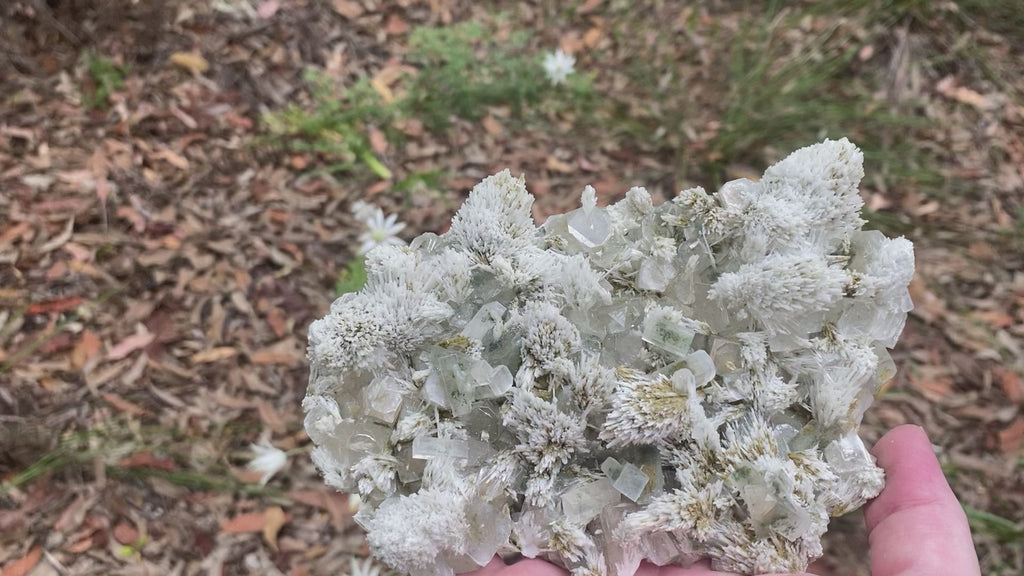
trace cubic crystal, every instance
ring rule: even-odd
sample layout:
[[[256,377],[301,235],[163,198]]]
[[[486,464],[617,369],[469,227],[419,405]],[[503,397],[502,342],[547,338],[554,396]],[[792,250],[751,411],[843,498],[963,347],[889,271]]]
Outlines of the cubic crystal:
[[[648,316],[644,323],[643,341],[680,359],[687,357],[696,332],[688,327],[676,322],[669,315]]]
[[[638,500],[651,480],[643,471],[632,464],[627,462],[622,467],[621,471],[614,482],[613,487],[624,496],[634,502]]]
[[[608,479],[614,480],[618,478],[622,470],[622,464],[618,462],[615,458],[609,457],[604,460],[600,466],[601,471],[605,474]]]
[[[613,485],[612,481],[607,478],[602,478],[597,480],[575,485],[564,492],[561,497],[562,512],[567,520],[578,525],[586,525],[591,520],[599,515],[606,506],[620,502],[620,493]]]
[[[394,425],[401,407],[403,398],[402,394],[405,389],[405,385],[391,374],[387,374],[374,380],[364,391],[365,406],[366,414],[390,425]]]
[[[641,546],[645,557],[652,563],[658,566],[665,566],[672,563],[681,553],[680,549],[670,533],[666,532],[653,532],[642,537],[641,542]]]
[[[508,367],[503,365],[493,368],[489,377],[489,384],[490,392],[494,397],[502,396],[510,390],[514,384],[514,379]]]

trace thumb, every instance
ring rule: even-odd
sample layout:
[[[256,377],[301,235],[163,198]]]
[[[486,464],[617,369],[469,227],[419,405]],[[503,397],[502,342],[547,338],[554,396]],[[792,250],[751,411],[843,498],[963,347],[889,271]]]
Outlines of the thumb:
[[[887,433],[875,446],[873,452],[886,474],[886,484],[880,495],[865,507],[865,518],[870,542],[872,575],[877,576],[911,576],[931,574],[981,575],[965,514],[945,479],[924,430],[917,426],[900,426]]]

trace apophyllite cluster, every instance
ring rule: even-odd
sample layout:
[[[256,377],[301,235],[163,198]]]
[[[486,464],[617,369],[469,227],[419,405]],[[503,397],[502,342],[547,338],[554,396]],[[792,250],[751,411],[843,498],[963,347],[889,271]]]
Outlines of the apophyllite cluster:
[[[497,554],[545,558],[580,574],[632,576],[641,560],[684,566],[708,557],[716,569],[746,573],[801,571],[822,552],[820,542],[830,517],[852,510],[880,492],[885,478],[857,434],[861,416],[896,368],[886,350],[894,345],[912,306],[907,289],[915,265],[911,242],[861,229],[863,155],[846,139],[805,147],[768,169],[759,181],[733,180],[712,195],[697,187],[656,206],[646,190],[636,186],[614,205],[599,207],[592,187],[584,189],[580,208],[535,225],[525,181],[504,171],[478,183],[443,235],[424,234],[407,246],[382,246],[367,254],[367,283],[361,292],[343,295],[309,330],[310,384],[303,405],[315,463],[330,487],[359,494],[365,504],[357,517],[377,558],[416,576],[443,576],[475,569]]]

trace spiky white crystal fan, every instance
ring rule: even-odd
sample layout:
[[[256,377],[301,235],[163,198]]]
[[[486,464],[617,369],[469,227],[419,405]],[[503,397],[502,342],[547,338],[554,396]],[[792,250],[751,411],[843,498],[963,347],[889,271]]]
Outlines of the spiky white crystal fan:
[[[375,556],[415,576],[443,576],[484,565],[496,553],[544,557],[577,574],[633,575],[641,559],[684,566],[708,556],[716,569],[746,573],[802,571],[819,554],[829,517],[854,509],[881,491],[884,477],[856,433],[862,414],[895,367],[885,349],[894,345],[912,305],[906,288],[914,271],[912,243],[861,230],[859,182],[863,175],[861,151],[845,139],[803,148],[767,170],[760,182],[732,180],[713,196],[696,187],[657,207],[643,188],[633,188],[614,206],[599,208],[592,187],[583,191],[582,208],[535,226],[524,181],[502,171],[476,186],[444,235],[424,234],[408,246],[383,246],[368,253],[366,289],[342,297],[309,330],[310,385],[304,402],[306,430],[316,445],[313,458],[329,486],[360,494],[365,504],[358,516]]]

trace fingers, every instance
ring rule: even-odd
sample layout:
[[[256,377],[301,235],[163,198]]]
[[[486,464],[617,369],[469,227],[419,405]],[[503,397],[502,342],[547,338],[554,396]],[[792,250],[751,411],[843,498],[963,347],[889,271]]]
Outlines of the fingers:
[[[885,486],[881,494],[865,507],[865,518],[870,540],[872,575],[877,576],[914,576],[932,574],[981,575],[965,514],[945,479],[925,432],[918,426],[902,426],[892,430],[877,442],[873,450],[879,464],[886,472]]]
[[[499,557],[495,556],[486,566],[462,576],[565,576],[569,573],[565,570],[545,561],[536,559],[525,559],[507,566]]]
[[[674,566],[657,567],[646,562],[642,563],[641,567],[635,576],[742,576],[732,572],[724,572],[711,570],[709,561],[705,560],[686,568],[682,568]],[[810,574],[764,574],[763,576],[815,576]],[[645,567],[651,567],[653,571],[645,572]]]
[[[740,576],[730,572],[723,572],[715,571],[710,568],[710,564],[707,560],[703,560],[695,564],[685,568],[669,565],[660,567],[645,561],[642,563],[640,568],[637,572],[636,576]]]
[[[567,576],[567,571],[545,561],[534,559],[525,559],[511,565],[507,565],[496,555],[487,565],[462,576]],[[664,566],[658,566],[646,561],[642,562],[634,576],[742,576],[736,573],[715,571],[710,568],[710,564],[706,559],[691,566],[684,568],[672,565]],[[814,576],[810,574],[773,574],[764,576]]]
[[[467,576],[495,576],[500,573],[507,567],[501,558],[495,555],[488,564],[467,574]]]

